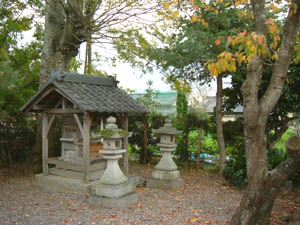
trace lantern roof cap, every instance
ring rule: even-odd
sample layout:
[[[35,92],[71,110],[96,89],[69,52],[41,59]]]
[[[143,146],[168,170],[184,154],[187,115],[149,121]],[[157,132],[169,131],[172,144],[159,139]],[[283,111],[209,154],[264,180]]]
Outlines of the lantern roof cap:
[[[110,116],[107,120],[107,125],[106,125],[104,130],[102,131],[100,131],[100,136],[101,136],[105,139],[120,139],[126,137],[126,136],[129,137],[132,135],[132,132],[127,132],[119,128],[118,127],[116,123],[116,118],[112,116]]]
[[[158,129],[152,129],[153,133],[161,134],[174,135],[182,133],[184,131],[178,130],[177,129],[173,127],[170,119],[166,119],[163,127],[161,127]]]

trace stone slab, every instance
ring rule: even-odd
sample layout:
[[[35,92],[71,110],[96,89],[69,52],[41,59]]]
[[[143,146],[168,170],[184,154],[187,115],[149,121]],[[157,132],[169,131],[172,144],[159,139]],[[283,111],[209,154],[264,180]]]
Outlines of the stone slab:
[[[89,198],[89,203],[90,205],[106,207],[107,208],[124,208],[129,206],[138,202],[138,197],[137,193],[133,192],[127,194],[126,195],[115,198],[104,197],[95,195],[91,195]]]
[[[148,178],[147,181],[147,187],[152,188],[154,188],[166,190],[177,190],[183,188],[185,183],[184,179],[180,178],[179,178],[175,180],[164,180],[152,178]]]
[[[94,181],[90,182],[87,184],[83,183],[83,181],[76,179],[69,178],[52,175],[44,176],[46,175],[40,174],[36,174],[34,179],[34,183],[44,189],[52,191],[71,192],[80,194],[84,195],[85,194],[90,194],[91,192],[91,187],[99,183],[99,181]]]
[[[92,187],[92,194],[94,194],[98,196],[100,196],[112,198],[117,198],[123,196],[133,191],[132,190],[133,186],[132,183],[127,181],[127,182],[117,185],[109,185],[100,183]]]
[[[73,171],[74,170],[69,170],[57,168],[49,168],[49,174],[70,178],[81,180],[83,180],[84,175],[83,172]],[[104,170],[100,170],[98,171],[90,171],[88,177],[89,180],[91,181],[95,180],[100,179],[104,172]]]
[[[155,168],[156,169],[153,169],[152,173],[152,177],[156,179],[165,180],[177,180],[180,176],[180,172],[178,170],[170,171],[159,170]]]
[[[83,171],[83,164],[78,164],[70,162],[63,161],[56,157],[52,158],[49,158],[48,161],[49,164],[52,164],[56,165],[56,168],[66,169],[68,170],[72,170],[80,172]],[[100,159],[101,160],[97,160],[97,162],[92,163],[89,167],[89,171],[93,171],[102,170],[106,168],[106,160]]]

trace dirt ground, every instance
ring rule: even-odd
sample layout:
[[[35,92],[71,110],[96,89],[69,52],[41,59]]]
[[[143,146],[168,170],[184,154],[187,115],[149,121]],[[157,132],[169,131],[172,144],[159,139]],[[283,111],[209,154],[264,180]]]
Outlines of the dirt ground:
[[[113,224],[132,225],[136,224],[140,225],[154,225],[209,224],[213,225],[228,224],[229,221],[240,201],[242,195],[242,191],[229,186],[225,182],[221,180],[213,173],[201,170],[202,171],[181,172],[181,176],[184,178],[186,183],[183,189],[176,191],[166,191],[148,188],[143,186],[135,189],[138,192],[139,200],[138,204],[122,209],[107,209],[99,207],[92,207],[88,205],[88,195],[81,195],[70,193],[46,191],[39,187],[33,184],[33,176],[18,175],[13,177],[6,177],[4,172],[0,173],[0,225],[25,224],[25,225],[36,224],[41,224],[45,225],[52,224]],[[273,210],[272,215],[271,224],[290,224],[290,220],[293,213],[300,204],[295,201],[296,197],[300,197],[300,190],[295,188],[288,192],[282,191],[277,198]],[[135,164],[130,167],[130,175],[139,175],[145,178],[149,177],[151,173],[151,167]]]

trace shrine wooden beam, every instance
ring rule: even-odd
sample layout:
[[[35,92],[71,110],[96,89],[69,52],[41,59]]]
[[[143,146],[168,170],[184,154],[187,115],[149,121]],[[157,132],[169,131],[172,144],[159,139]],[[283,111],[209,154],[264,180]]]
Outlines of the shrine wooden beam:
[[[74,117],[78,127],[81,133],[82,137],[84,136],[84,133],[82,124],[77,114],[73,114]]]
[[[82,111],[78,109],[70,108],[51,108],[53,109],[49,109],[45,110],[46,113],[59,114],[71,114],[82,113]]]

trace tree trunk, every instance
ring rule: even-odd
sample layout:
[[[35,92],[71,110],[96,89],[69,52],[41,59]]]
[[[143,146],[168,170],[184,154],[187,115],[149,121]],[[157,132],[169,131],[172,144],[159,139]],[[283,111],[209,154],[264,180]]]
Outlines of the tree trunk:
[[[92,46],[91,39],[91,35],[89,32],[88,37],[86,44],[86,51],[84,67],[84,74],[91,74],[92,72]]]
[[[268,116],[271,112],[278,101],[282,93],[295,43],[300,20],[300,0],[292,1],[293,8],[291,6],[286,22],[282,36],[278,57],[273,66],[272,76],[268,88],[261,99],[258,98],[258,94],[261,83],[263,65],[265,60],[259,56],[253,57],[248,67],[247,76],[243,84],[241,89],[243,97],[245,145],[247,161],[248,186],[244,194],[241,202],[231,221],[231,225],[265,225],[269,224],[269,219],[274,201],[277,193],[282,184],[295,173],[300,171],[300,138],[293,138],[289,140],[287,144],[288,154],[288,159],[272,171],[268,171],[267,162],[267,153],[266,144],[267,142],[265,132]],[[255,30],[257,35],[263,35],[267,37],[267,33],[265,9],[265,2],[260,0],[251,0],[255,24]]]
[[[4,150],[6,158],[7,169],[10,170],[10,169],[12,165],[12,160],[10,148],[9,144],[10,144],[9,140],[7,138],[6,140],[8,141],[4,142]]]
[[[217,78],[217,85],[216,104],[216,121],[217,131],[218,143],[220,155],[220,166],[219,175],[222,176],[223,174],[223,172],[226,166],[226,153],[224,137],[223,132],[222,113],[222,91],[223,87],[222,80],[222,75],[219,75]]]
[[[202,139],[203,133],[203,129],[202,125],[199,129],[199,141],[197,155],[196,170],[199,170],[200,166],[200,156],[202,149]]]
[[[240,205],[232,219],[231,224],[234,225],[241,225],[239,224],[248,225],[268,225],[270,221],[271,211],[277,194],[281,187],[288,178],[292,177],[295,173],[300,171],[300,136],[293,136],[287,141],[286,145],[289,157],[288,159],[277,168],[270,172],[266,172],[263,166],[260,166],[255,169],[259,172],[256,172],[249,182],[247,189],[244,194]]]
[[[146,119],[143,123],[144,131],[144,148],[143,161],[142,159],[143,164],[146,164],[148,160],[148,154],[147,147],[148,143],[147,136],[147,123]]]
[[[189,131],[185,131],[183,134],[184,142],[184,165],[185,171],[187,171],[188,173],[190,165],[189,164],[189,154],[188,143]]]

